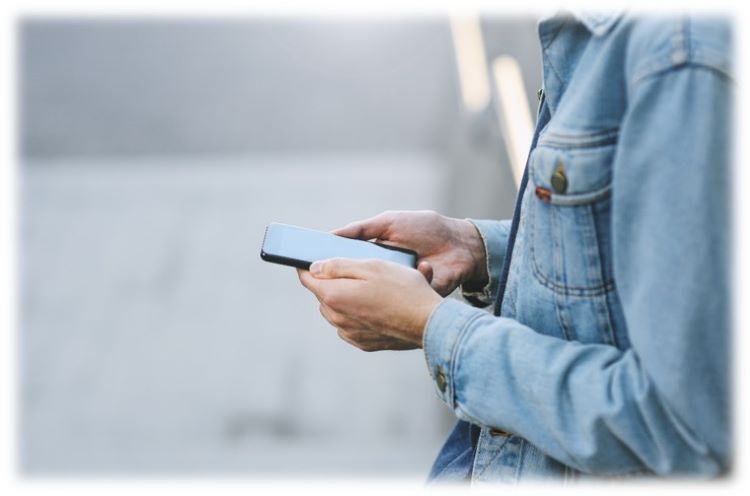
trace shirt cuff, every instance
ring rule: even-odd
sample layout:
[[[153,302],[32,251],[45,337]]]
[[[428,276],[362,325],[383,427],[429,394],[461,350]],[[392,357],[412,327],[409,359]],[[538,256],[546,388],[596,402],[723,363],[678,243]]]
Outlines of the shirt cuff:
[[[494,303],[504,262],[510,230],[510,221],[480,220],[466,219],[476,227],[484,244],[486,256],[486,268],[489,279],[487,284],[479,290],[472,288],[461,287],[461,294],[472,306],[485,307]]]
[[[423,348],[429,372],[437,388],[438,395],[452,410],[455,406],[454,370],[457,353],[472,321],[487,314],[483,311],[451,298],[445,298],[433,311],[426,325],[423,335]]]

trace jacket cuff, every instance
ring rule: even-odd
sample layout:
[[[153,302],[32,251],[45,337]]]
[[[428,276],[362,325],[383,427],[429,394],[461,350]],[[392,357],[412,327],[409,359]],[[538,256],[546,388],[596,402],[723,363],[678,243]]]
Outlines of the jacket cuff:
[[[489,279],[487,284],[481,289],[461,287],[461,294],[471,304],[478,307],[485,307],[494,303],[504,262],[510,229],[510,221],[479,220],[466,219],[476,227],[484,244],[486,256],[486,268]]]
[[[456,358],[462,342],[473,320],[486,314],[483,310],[477,309],[451,298],[446,298],[434,309],[426,325],[423,336],[423,348],[429,372],[436,386],[439,397],[453,410],[455,406],[455,400],[454,371]]]

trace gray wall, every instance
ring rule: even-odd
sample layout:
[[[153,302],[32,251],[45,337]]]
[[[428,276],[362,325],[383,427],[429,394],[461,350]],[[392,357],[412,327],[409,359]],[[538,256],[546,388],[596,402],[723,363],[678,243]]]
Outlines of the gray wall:
[[[31,20],[21,24],[22,104],[24,115],[22,150],[25,155],[37,157],[60,156],[152,155],[285,152],[326,152],[346,150],[435,149],[443,142],[458,110],[449,32],[446,19],[406,21],[257,19],[244,21],[161,21],[123,20],[46,22]]]

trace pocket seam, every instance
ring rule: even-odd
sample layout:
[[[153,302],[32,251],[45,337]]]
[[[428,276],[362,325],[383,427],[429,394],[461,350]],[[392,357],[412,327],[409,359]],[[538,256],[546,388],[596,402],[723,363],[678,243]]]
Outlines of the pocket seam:
[[[557,293],[572,296],[579,296],[583,297],[590,296],[598,296],[606,294],[614,290],[615,286],[614,281],[608,281],[600,285],[588,287],[581,287],[562,285],[551,280],[541,272],[537,265],[537,262],[534,254],[534,250],[532,245],[532,273],[540,284]]]
[[[612,186],[611,182],[605,186],[589,192],[566,195],[562,195],[550,192],[548,204],[551,204],[561,206],[581,206],[595,203],[600,200],[607,198],[611,195]],[[537,183],[536,179],[534,182]]]
[[[570,134],[551,131],[547,131],[544,135],[539,137],[538,146],[544,146],[557,149],[580,149],[595,148],[607,146],[614,144],[618,141],[620,131],[619,127],[616,127],[588,133]]]
[[[536,242],[537,214],[536,209],[540,206],[535,204],[532,209],[532,221],[530,224],[531,241],[530,245],[532,273],[537,281],[545,287],[556,293],[565,295],[586,297],[587,296],[599,296],[611,292],[615,287],[614,280],[604,281],[600,284],[593,286],[580,287],[557,283],[544,274],[539,266],[536,255]],[[536,199],[531,200],[536,202]]]

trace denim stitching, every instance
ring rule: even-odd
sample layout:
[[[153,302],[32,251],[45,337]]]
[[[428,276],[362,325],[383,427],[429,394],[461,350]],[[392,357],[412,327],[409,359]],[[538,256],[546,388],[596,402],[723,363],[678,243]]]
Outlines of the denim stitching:
[[[563,286],[567,286],[567,282],[565,276],[564,266],[565,252],[565,246],[563,242],[561,223],[559,219],[559,211],[551,206],[549,208],[549,230],[553,246],[552,259],[552,271],[547,275],[552,277],[552,281]]]
[[[567,194],[558,194],[550,191],[549,200],[549,204],[564,206],[575,206],[593,203],[606,198],[611,195],[612,183],[611,177],[608,177],[605,185],[596,187],[596,189],[579,193]],[[534,186],[543,186],[544,182],[540,177],[539,167],[534,164],[538,161],[531,159],[529,163],[530,175],[530,179]],[[583,147],[577,147],[576,150],[581,150],[581,153],[585,153]],[[559,149],[560,148],[546,147],[547,148]],[[594,148],[585,148],[591,150]]]
[[[601,280],[605,280],[607,276],[605,264],[606,254],[602,253],[600,239],[600,231],[596,222],[598,215],[595,209],[595,205],[589,205],[591,224],[593,232],[593,245],[596,252],[597,264],[597,269]],[[599,299],[603,297],[603,301],[596,302],[598,310],[598,316],[601,317],[600,328],[606,329],[610,344],[617,346],[617,339],[609,307],[607,295],[603,295],[596,298]]]
[[[549,131],[540,137],[538,146],[547,146],[551,148],[575,149],[580,148],[596,148],[606,146],[618,142],[620,128],[618,127],[586,133],[569,134]]]
[[[502,453],[503,449],[512,435],[505,437],[502,443],[497,448],[493,449],[494,453],[489,459],[488,458],[481,468],[480,472],[476,475],[480,476],[484,474],[492,464]]]
[[[552,280],[542,272],[536,254],[536,227],[538,226],[537,211],[539,205],[533,205],[531,209],[531,222],[529,222],[529,229],[531,240],[530,247],[532,272],[538,282],[547,288],[565,295],[582,296],[594,296],[604,294],[614,289],[614,280],[604,280],[601,284],[588,287],[571,286],[566,284],[561,284]]]
[[[648,58],[634,70],[634,74],[628,84],[628,93],[634,93],[638,85],[648,78],[655,77],[681,67],[704,67],[718,72],[724,76],[733,79],[729,65],[723,61],[725,55],[717,52],[713,58],[705,55],[712,50],[707,50],[703,47],[696,47],[692,37],[688,18],[684,18],[675,22],[675,26],[671,40],[672,44],[670,48],[661,51]],[[684,52],[684,60],[679,57],[674,58],[680,51]]]
[[[552,63],[551,59],[548,54],[548,48],[564,27],[564,23],[562,21],[553,34],[547,37],[546,43],[543,43],[542,54],[543,58],[542,62],[543,68],[548,67],[553,75],[557,79],[558,87],[562,85],[564,81]],[[547,104],[550,109],[554,110],[557,102],[552,102],[547,99]]]
[[[604,276],[599,269],[601,262],[599,257],[598,240],[594,231],[595,225],[591,204],[581,206],[578,210],[581,215],[574,215],[576,223],[583,238],[583,251],[586,276],[586,286],[602,284],[598,281],[604,281]]]
[[[518,448],[518,452],[516,465],[516,469],[514,474],[515,482],[517,482],[520,480],[521,462],[525,454],[527,443],[525,439],[521,438],[520,445]]]
[[[450,404],[451,408],[456,408],[457,402],[456,398],[455,377],[456,365],[459,357],[462,351],[463,344],[468,333],[469,328],[473,322],[485,314],[483,313],[479,313],[474,315],[468,320],[466,322],[456,338],[456,341],[451,354],[449,366],[449,377],[450,399]]]
[[[616,297],[616,293],[610,293],[605,296],[605,309],[607,321],[609,326],[612,331],[614,342],[614,346],[621,350],[626,349],[627,338],[626,337],[623,343],[618,335],[616,325],[615,323],[616,321],[612,311],[612,306],[616,305],[616,303],[610,301],[611,298]]]
[[[559,195],[554,193],[550,193],[549,198],[549,204],[554,206],[567,207],[571,207],[586,206],[606,199],[611,195],[612,189],[611,184],[607,184],[607,185],[591,192],[577,194],[563,195]]]
[[[569,286],[565,286],[559,285],[551,281],[534,266],[533,267],[533,273],[536,277],[538,282],[549,289],[564,295],[585,297],[602,295],[614,290],[615,286],[614,281],[609,281],[600,286],[588,288]]]
[[[561,292],[553,291],[555,302],[555,310],[562,333],[565,340],[570,341],[576,339],[577,337],[570,320],[568,313],[567,296]]]
[[[473,449],[472,447],[468,447],[458,455],[449,463],[446,465],[436,474],[435,475],[433,479],[437,479],[438,478],[445,473],[446,470],[456,464],[466,453],[471,451]]]
[[[479,291],[467,292],[462,289],[462,293],[464,296],[477,297],[482,303],[486,303],[488,305],[492,305],[494,299],[493,294],[496,290],[497,278],[491,277],[490,256],[490,247],[485,235],[474,222],[467,218],[466,220],[471,223],[479,234],[485,250],[485,264],[487,273],[489,277],[488,283]]]

